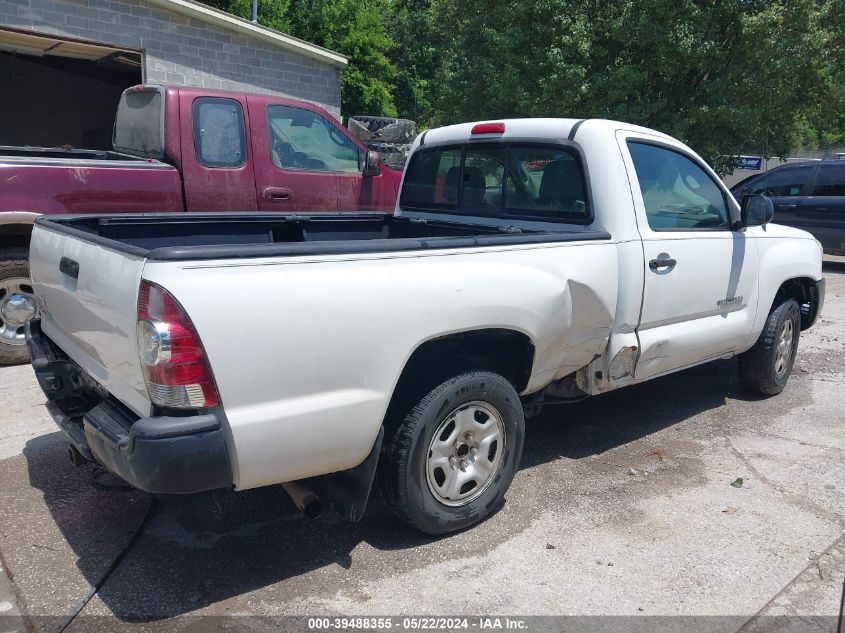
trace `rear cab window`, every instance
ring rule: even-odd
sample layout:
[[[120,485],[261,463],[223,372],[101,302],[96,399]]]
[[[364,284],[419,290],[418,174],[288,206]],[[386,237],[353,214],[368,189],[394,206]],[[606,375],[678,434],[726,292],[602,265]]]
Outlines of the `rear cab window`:
[[[474,216],[568,223],[589,224],[593,218],[587,192],[586,179],[581,158],[572,146],[535,143],[499,143],[492,144],[469,144],[418,149],[412,156],[407,167],[400,199],[400,207],[409,210],[441,211]]]

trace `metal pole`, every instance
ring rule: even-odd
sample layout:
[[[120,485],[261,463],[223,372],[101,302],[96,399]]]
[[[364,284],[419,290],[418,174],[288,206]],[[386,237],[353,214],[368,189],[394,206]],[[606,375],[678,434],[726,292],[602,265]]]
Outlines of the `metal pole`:
[[[257,16],[258,6],[258,0],[252,0],[252,20],[253,24],[258,22]]]

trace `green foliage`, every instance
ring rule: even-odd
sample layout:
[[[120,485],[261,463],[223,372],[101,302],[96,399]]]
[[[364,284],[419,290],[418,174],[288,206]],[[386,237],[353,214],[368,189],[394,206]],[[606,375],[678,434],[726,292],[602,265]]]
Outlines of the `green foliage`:
[[[261,24],[346,55],[349,59],[349,65],[342,75],[341,108],[345,115],[365,114],[372,115],[395,116],[396,112],[392,96],[396,70],[387,54],[395,44],[387,34],[384,17],[388,9],[387,0],[259,0],[258,20]],[[247,19],[251,18],[252,0],[204,0],[207,4]]]
[[[845,2],[835,0],[259,0],[260,23],[350,56],[350,66],[343,72],[342,107],[344,114],[397,115],[417,120],[422,126],[501,117],[548,116],[612,118],[656,128],[684,140],[724,174],[732,169],[730,156],[747,150],[782,157],[796,147],[815,149],[845,142]],[[209,4],[247,18],[251,13],[251,0],[206,0]]]
[[[842,130],[842,60],[829,53],[845,29],[841,0],[539,0],[530,3],[511,0],[432,0],[436,24],[450,25],[435,97],[438,114],[444,121],[515,116],[558,116],[614,118],[659,129],[687,142],[723,173],[731,170],[729,155],[755,147],[768,156],[788,153],[803,120],[815,130]],[[815,132],[828,139],[829,131]]]
[[[349,57],[351,65],[344,71],[342,86],[342,109],[348,115],[361,114],[395,116],[396,112],[392,97],[392,91],[395,69],[387,54],[394,42],[388,37],[384,21],[387,4],[385,0],[289,0],[293,25],[291,30],[296,36],[340,52]]]
[[[388,31],[397,44],[391,53],[391,57],[397,69],[394,97],[397,109],[401,116],[421,122],[430,121],[434,115],[434,105],[432,99],[436,86],[436,71],[439,61],[438,48],[443,38],[440,31],[435,27],[431,10],[431,0],[393,0],[390,4],[387,20]]]

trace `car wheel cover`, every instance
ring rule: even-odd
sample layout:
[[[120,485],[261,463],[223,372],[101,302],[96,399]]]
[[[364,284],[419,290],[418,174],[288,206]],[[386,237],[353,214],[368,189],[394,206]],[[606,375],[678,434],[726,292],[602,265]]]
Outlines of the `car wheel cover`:
[[[430,492],[439,503],[451,507],[465,506],[480,497],[495,480],[502,466],[506,439],[504,421],[498,410],[488,402],[477,400],[459,405],[442,418],[430,441],[425,462],[426,481]]]
[[[777,342],[774,363],[775,374],[781,379],[786,373],[789,367],[794,345],[794,327],[792,318],[787,318],[783,324]]]

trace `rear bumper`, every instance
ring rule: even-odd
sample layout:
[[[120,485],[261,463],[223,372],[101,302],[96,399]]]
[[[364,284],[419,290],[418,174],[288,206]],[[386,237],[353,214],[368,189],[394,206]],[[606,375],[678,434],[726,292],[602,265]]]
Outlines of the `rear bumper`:
[[[138,418],[105,392],[41,332],[40,322],[37,318],[26,325],[26,338],[37,380],[48,399],[47,407],[59,427],[83,456],[100,464],[138,489],[157,494],[185,494],[232,487],[232,472],[219,412],[177,417],[169,416]]]

